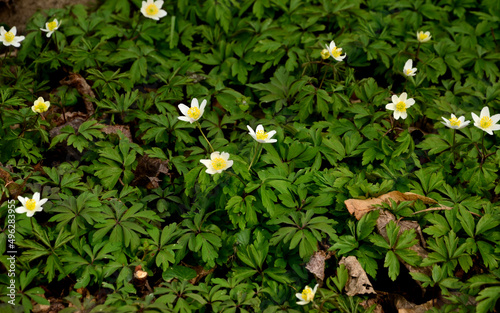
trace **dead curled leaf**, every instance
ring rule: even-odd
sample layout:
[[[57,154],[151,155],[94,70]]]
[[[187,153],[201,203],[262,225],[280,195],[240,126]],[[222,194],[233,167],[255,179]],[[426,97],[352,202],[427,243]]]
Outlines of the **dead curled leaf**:
[[[314,253],[311,257],[309,261],[306,265],[306,269],[310,272],[314,274],[320,285],[321,286],[323,281],[324,281],[325,276],[324,272],[325,268],[325,260],[329,259],[331,257],[331,253],[327,252],[323,250],[319,250]]]
[[[363,200],[357,199],[349,199],[344,202],[349,212],[355,216],[359,220],[365,214],[374,209],[375,209],[375,205],[379,205],[383,203],[390,203],[390,199],[394,200],[397,203],[404,201],[411,201],[420,200],[427,204],[437,204],[437,201],[430,198],[413,193],[408,192],[404,193],[397,191],[392,191],[388,193],[383,195],[382,195],[377,198],[371,198]]]
[[[95,95],[90,86],[85,79],[80,74],[76,73],[70,73],[70,75],[60,81],[60,85],[67,85],[76,88],[82,97],[85,104],[88,116],[92,116],[94,113],[94,108],[92,103],[89,98],[95,98]]]
[[[359,262],[355,256],[347,256],[349,257],[344,257],[340,260],[339,265],[344,264],[349,273],[349,278],[347,283],[345,287],[347,296],[352,296],[360,294],[376,294],[376,293],[366,273]]]

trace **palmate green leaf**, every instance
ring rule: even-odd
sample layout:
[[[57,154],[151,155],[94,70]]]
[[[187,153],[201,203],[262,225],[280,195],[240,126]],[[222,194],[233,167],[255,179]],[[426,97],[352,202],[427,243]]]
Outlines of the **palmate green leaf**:
[[[498,218],[498,214],[497,216],[493,216],[490,214],[485,214],[478,222],[476,226],[476,230],[475,234],[476,236],[482,234],[491,229],[493,229],[500,225],[500,219]]]
[[[463,207],[460,207],[460,214],[456,216],[459,219],[462,226],[465,231],[470,237],[474,237],[475,231],[474,233],[475,223],[474,219],[472,215],[468,210]]]
[[[357,240],[363,240],[367,238],[373,231],[376,225],[378,217],[379,217],[379,212],[378,210],[376,211],[372,211],[364,215],[363,216],[358,222],[356,226],[356,234]]]
[[[335,243],[330,249],[330,250],[337,251],[339,255],[339,256],[344,255],[345,255],[351,251],[357,249],[359,245],[357,239],[350,235],[345,235],[343,236],[339,236],[338,240]]]
[[[499,259],[498,254],[495,253],[495,249],[494,248],[491,244],[484,241],[477,241],[477,245],[482,258],[484,263],[488,268],[493,269],[498,268],[498,261]]]
[[[391,279],[391,280],[395,281],[400,271],[400,263],[396,255],[393,251],[389,250],[386,255],[384,263],[384,267],[388,267],[388,274]]]
[[[491,286],[493,287],[488,287],[478,293],[480,294],[475,298],[478,303],[476,309],[477,313],[484,313],[489,312],[494,309],[497,302],[500,297],[500,286]]]

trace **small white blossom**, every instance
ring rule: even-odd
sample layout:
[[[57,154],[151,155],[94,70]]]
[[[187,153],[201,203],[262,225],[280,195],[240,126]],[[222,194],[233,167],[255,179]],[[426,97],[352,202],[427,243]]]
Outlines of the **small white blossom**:
[[[179,104],[178,107],[181,112],[184,116],[179,116],[178,119],[184,121],[186,121],[192,123],[198,120],[203,115],[204,111],[204,109],[207,103],[206,99],[202,101],[201,106],[199,106],[199,103],[197,98],[193,98],[191,103],[191,107],[189,107],[184,104]]]
[[[430,40],[432,36],[431,36],[429,31],[428,31],[424,33],[423,31],[419,31],[418,33],[417,31],[417,40],[422,43],[426,42]]]
[[[338,61],[342,61],[346,56],[346,54],[342,55],[341,56],[342,51],[342,48],[340,48],[336,47],[335,42],[332,40],[330,44],[331,45],[326,45],[326,47],[329,53],[334,59]]]
[[[43,97],[39,97],[36,101],[35,99],[33,106],[31,107],[34,113],[41,113],[45,112],[49,109],[50,105],[50,102],[48,101],[44,101]]]
[[[475,126],[481,129],[490,135],[493,135],[493,131],[500,130],[500,125],[496,124],[500,119],[500,114],[497,114],[490,117],[489,108],[484,106],[480,113],[480,114],[479,118],[475,113],[471,113],[472,117],[474,121],[474,126]]]
[[[463,116],[462,116],[459,118],[458,118],[453,114],[451,114],[451,118],[449,119],[447,119],[443,117],[441,118],[445,121],[440,123],[442,123],[449,128],[454,129],[461,129],[467,126],[470,122],[471,121],[465,121],[465,117]]]
[[[164,2],[163,0],[154,1],[152,0],[148,0],[146,1],[142,1],[141,12],[145,17],[150,18],[155,20],[159,20],[161,18],[166,16],[167,12],[161,8]]]
[[[60,27],[61,23],[56,19],[55,18],[52,22],[48,22],[45,24],[45,28],[40,28],[41,31],[47,32],[46,37],[51,37],[52,33]]]
[[[15,26],[14,26],[7,32],[2,25],[1,27],[0,25],[0,42],[2,42],[4,46],[9,46],[11,45],[15,47],[20,47],[20,42],[24,40],[26,36],[15,36],[17,32],[17,30]]]
[[[265,132],[263,126],[261,125],[257,125],[255,133],[254,130],[248,125],[247,124],[248,131],[249,129],[249,133],[257,142],[264,143],[273,143],[277,141],[276,139],[271,139],[271,137],[277,132],[274,130],[269,132]]]
[[[203,159],[199,161],[207,167],[206,173],[210,174],[221,173],[225,170],[229,168],[233,165],[233,160],[229,160],[229,153],[223,152],[221,153],[217,151],[211,153],[210,159]]]
[[[393,102],[386,105],[386,109],[395,111],[394,112],[394,117],[397,121],[400,117],[405,120],[407,116],[406,109],[412,106],[415,102],[413,98],[411,98],[407,99],[407,94],[408,93],[404,92],[399,97],[395,95],[392,96],[392,100]]]
[[[305,305],[312,301],[313,300],[318,287],[318,284],[316,284],[314,288],[315,289],[312,289],[308,286],[306,286],[302,292],[303,293],[296,293],[296,297],[302,301],[298,301],[297,304],[301,305]]]
[[[408,59],[404,66],[403,72],[405,76],[415,76],[416,74],[417,68],[413,68],[412,69],[413,63],[412,59]]]
[[[18,214],[26,213],[28,218],[33,216],[35,212],[41,212],[43,209],[42,205],[46,203],[45,202],[49,199],[41,199],[40,201],[40,194],[39,192],[35,192],[32,199],[26,198],[18,195],[18,199],[21,203],[23,205],[15,209]]]

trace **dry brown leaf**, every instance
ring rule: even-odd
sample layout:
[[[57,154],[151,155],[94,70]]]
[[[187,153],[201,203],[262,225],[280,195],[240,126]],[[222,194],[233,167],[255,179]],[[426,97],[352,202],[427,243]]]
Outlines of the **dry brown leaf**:
[[[135,186],[137,185],[146,186],[147,189],[154,189],[159,187],[159,182],[161,181],[158,177],[160,173],[169,174],[168,165],[168,160],[163,160],[155,158],[151,158],[145,154],[139,158],[137,167],[134,172],[135,177],[131,184],[131,185]]]
[[[374,313],[384,313],[384,311],[382,305],[378,303],[378,299],[376,298],[371,298],[360,302],[360,305],[366,310],[370,308],[373,304],[376,304],[376,306],[373,312]]]
[[[69,76],[61,80],[59,84],[70,86],[76,88],[82,97],[84,101],[86,108],[88,116],[92,116],[94,113],[94,108],[92,103],[88,98],[95,98],[95,95],[90,86],[85,79],[80,74],[76,73],[70,73]]]
[[[422,200],[426,204],[435,204],[438,202],[430,198],[413,193],[408,192],[404,193],[397,191],[392,191],[388,193],[383,195],[382,195],[377,198],[371,198],[363,200],[357,199],[349,199],[344,202],[350,214],[354,214],[355,218],[359,220],[365,214],[374,209],[375,209],[375,205],[379,205],[383,203],[390,203],[390,199],[394,200],[397,203],[404,201],[409,201]]]
[[[324,272],[325,268],[325,260],[329,259],[331,257],[331,253],[325,252],[327,251],[319,250],[321,251],[316,251],[311,257],[308,263],[307,263],[306,267],[310,272],[314,274],[320,285],[321,286],[325,276]]]
[[[119,131],[121,131],[130,142],[133,142],[133,139],[130,130],[129,126],[125,125],[113,125],[111,126],[107,126],[102,129],[102,133],[103,132],[109,135],[110,134],[115,134]]]
[[[433,299],[432,299],[425,303],[418,305],[414,303],[410,302],[400,295],[397,295],[394,301],[395,306],[398,311],[398,313],[424,313],[431,309],[434,305],[435,300]]]
[[[371,283],[368,278],[368,276],[355,256],[347,256],[349,257],[344,257],[340,260],[339,264],[344,264],[349,273],[349,278],[347,283],[345,287],[347,296],[352,296],[360,294],[376,294]]]

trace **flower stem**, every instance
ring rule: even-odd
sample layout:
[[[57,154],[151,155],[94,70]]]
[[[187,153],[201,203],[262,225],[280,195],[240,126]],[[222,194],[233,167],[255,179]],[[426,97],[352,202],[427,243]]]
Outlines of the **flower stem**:
[[[212,152],[216,151],[214,149],[205,135],[203,131],[199,122],[196,122],[197,125],[202,135],[205,139],[210,147]]]
[[[421,43],[422,42],[419,42],[415,58],[416,60],[417,61],[418,61],[418,57],[420,49]]]
[[[254,161],[255,161],[257,154],[259,154],[260,154],[260,150],[259,153],[257,153],[262,147],[262,143],[258,143],[256,147],[254,155],[248,168],[249,171],[251,167],[252,166]]]
[[[485,160],[486,156],[486,151],[484,143],[485,132],[483,130],[482,135],[482,159],[481,163],[482,165]]]
[[[452,147],[452,151],[454,158],[454,162],[456,166],[457,159],[457,155],[455,150],[456,138],[456,130],[455,128],[453,134]]]

